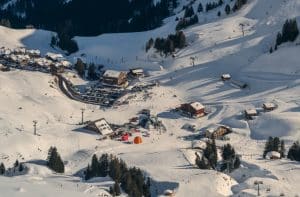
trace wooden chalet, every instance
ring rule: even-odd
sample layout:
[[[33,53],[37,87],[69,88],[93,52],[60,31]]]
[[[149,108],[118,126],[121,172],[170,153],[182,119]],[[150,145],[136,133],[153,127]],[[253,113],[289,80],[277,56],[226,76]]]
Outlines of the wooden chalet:
[[[126,72],[111,70],[106,70],[103,75],[103,82],[109,85],[113,85],[120,86],[124,85],[128,83],[127,78],[127,74]]]
[[[180,106],[180,110],[184,113],[190,116],[191,117],[196,117],[194,118],[202,117],[206,115],[205,110],[205,108],[201,103],[197,102],[190,102],[192,103],[187,103],[183,104]]]
[[[208,127],[205,132],[205,137],[212,139],[216,139],[224,136],[228,134],[234,132],[231,130],[233,129],[229,127],[224,125],[213,125],[209,127]]]

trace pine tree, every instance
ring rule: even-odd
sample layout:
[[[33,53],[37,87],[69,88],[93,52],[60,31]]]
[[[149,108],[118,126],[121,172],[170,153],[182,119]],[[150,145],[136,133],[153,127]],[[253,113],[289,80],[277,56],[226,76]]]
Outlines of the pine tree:
[[[14,164],[14,168],[17,168],[19,165],[19,161],[17,159]]]
[[[78,58],[76,63],[75,66],[75,70],[78,72],[79,76],[83,77],[85,72],[85,65],[81,59],[79,58]]]
[[[201,2],[200,2],[198,6],[197,12],[198,10],[199,14],[201,12],[203,12],[203,6]]]
[[[90,180],[88,179],[92,178],[91,169],[89,163],[85,172],[85,180]]]
[[[290,148],[288,152],[287,158],[289,158],[291,160],[300,161],[300,146],[299,141],[298,141],[294,143]]]
[[[108,154],[103,154],[99,159],[99,164],[100,176],[103,177],[107,176],[108,175],[109,167],[109,158]]]
[[[48,167],[58,173],[64,173],[64,165],[62,160],[60,156],[57,151],[56,147],[50,147],[49,151],[48,152],[48,156],[47,161],[48,159],[47,163]]]
[[[282,44],[282,34],[280,33],[277,34],[276,42],[276,46],[278,46]]]
[[[283,140],[281,140],[280,147],[280,152],[281,158],[284,158],[285,156],[285,144]]]
[[[225,7],[225,11],[227,15],[230,14],[231,9],[229,5],[227,4]]]
[[[184,18],[187,18],[193,16],[195,14],[193,8],[194,7],[189,6],[191,7],[186,7],[184,15]]]
[[[121,190],[120,187],[119,182],[116,181],[114,185],[114,191],[116,196],[119,196],[121,194]]]
[[[92,156],[91,171],[91,175],[94,176],[98,176],[100,175],[99,164],[97,156],[95,154]]]
[[[114,197],[116,196],[116,193],[113,186],[110,186],[109,189],[109,193]]]
[[[201,159],[200,157],[197,153],[196,155],[196,160],[195,162],[197,166],[201,169],[209,169],[210,167],[210,166],[207,159],[202,155]]]
[[[203,153],[203,155],[208,161],[210,169],[211,168],[216,169],[217,161],[217,150],[215,142],[215,139],[213,139],[212,142],[208,143],[207,142],[207,146]]]
[[[89,63],[88,72],[88,78],[92,80],[93,80],[97,79],[97,75],[95,69],[95,64],[91,63],[90,65]]]
[[[24,167],[22,163],[20,163],[18,167],[18,171],[21,172],[24,170]]]
[[[221,16],[221,12],[219,10],[217,14],[219,18]]]
[[[3,175],[5,173],[6,169],[4,164],[2,162],[0,165],[0,175]]]
[[[147,53],[149,49],[154,45],[154,41],[153,38],[150,38],[148,42],[146,44],[146,51]]]

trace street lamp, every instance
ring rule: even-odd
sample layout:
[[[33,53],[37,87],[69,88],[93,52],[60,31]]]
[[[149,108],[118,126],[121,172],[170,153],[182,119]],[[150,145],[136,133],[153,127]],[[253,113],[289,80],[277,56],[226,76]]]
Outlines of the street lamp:
[[[257,195],[260,196],[260,189],[259,185],[264,183],[262,182],[264,181],[257,181],[257,179],[254,183],[254,185],[257,185],[258,187],[258,191]]]

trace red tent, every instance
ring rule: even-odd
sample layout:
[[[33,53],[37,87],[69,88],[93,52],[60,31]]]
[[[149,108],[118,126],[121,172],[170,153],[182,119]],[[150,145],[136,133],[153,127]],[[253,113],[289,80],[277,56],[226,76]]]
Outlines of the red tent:
[[[123,134],[121,138],[123,142],[124,141],[128,141],[129,139],[129,135],[130,134],[126,133],[124,134]]]

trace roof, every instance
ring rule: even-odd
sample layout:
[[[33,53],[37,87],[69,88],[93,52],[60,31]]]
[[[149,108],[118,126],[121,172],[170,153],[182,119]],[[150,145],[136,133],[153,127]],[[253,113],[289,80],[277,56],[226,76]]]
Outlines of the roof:
[[[245,113],[249,115],[257,115],[257,110],[255,109],[248,109],[244,111],[246,112]]]
[[[118,78],[122,72],[113,70],[106,70],[104,74],[102,75],[105,77]]]
[[[196,110],[200,110],[205,108],[204,107],[201,103],[197,102],[193,102],[189,104],[191,105],[190,106]]]
[[[227,79],[232,77],[231,76],[230,74],[223,74],[222,77],[226,79],[227,77]]]
[[[108,135],[112,133],[113,133],[113,131],[105,119],[99,119],[101,120],[96,120],[94,123],[97,128],[102,135]]]
[[[47,57],[53,60],[62,60],[64,58],[62,54],[57,54],[49,52],[46,54],[46,58]]]
[[[135,74],[142,73],[144,73],[144,70],[141,68],[134,68],[129,70],[131,71],[131,72]]]
[[[273,108],[277,106],[273,103],[265,103],[262,105],[266,108]]]

